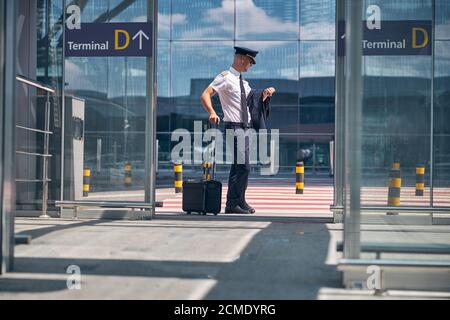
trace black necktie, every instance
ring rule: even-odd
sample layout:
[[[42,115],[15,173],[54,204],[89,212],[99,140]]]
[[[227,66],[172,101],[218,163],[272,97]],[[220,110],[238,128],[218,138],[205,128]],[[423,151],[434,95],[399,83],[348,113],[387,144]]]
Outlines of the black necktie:
[[[249,120],[248,119],[248,112],[246,94],[245,89],[243,81],[242,74],[240,76],[240,80],[241,98],[241,107],[242,117],[242,121],[244,125],[248,125]]]

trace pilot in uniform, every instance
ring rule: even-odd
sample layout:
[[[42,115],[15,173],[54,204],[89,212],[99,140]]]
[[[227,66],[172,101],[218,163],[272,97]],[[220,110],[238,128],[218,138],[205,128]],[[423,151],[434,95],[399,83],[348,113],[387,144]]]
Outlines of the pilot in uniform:
[[[247,72],[250,67],[256,63],[255,59],[258,52],[247,48],[235,47],[235,56],[233,64],[230,69],[219,74],[208,87],[202,95],[201,100],[206,110],[210,116],[210,122],[218,124],[220,119],[215,112],[212,106],[211,97],[217,93],[219,96],[224,116],[224,121],[225,129],[227,134],[233,134],[233,145],[226,148],[228,153],[231,146],[234,149],[234,157],[229,177],[227,201],[225,213],[250,214],[255,213],[255,209],[248,204],[245,199],[245,195],[248,184],[248,179],[250,171],[250,163],[249,159],[250,139],[251,117],[247,103],[247,98],[252,90],[247,81],[244,80],[242,73]],[[264,97],[272,96],[275,91],[273,88],[269,88],[264,91]],[[238,139],[245,139],[245,144],[241,143]]]

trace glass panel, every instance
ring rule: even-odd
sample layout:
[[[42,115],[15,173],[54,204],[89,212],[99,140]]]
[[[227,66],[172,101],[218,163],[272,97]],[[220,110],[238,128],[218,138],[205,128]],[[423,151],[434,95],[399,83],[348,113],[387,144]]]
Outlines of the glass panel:
[[[448,120],[450,119],[450,41],[437,41],[436,46],[435,79],[435,97],[434,120],[434,186],[433,194],[434,206],[443,206],[450,207],[450,124]]]
[[[335,30],[336,0],[300,0],[300,40],[335,40]]]
[[[250,86],[255,89],[260,88],[274,87],[278,90],[270,102],[274,105],[298,105],[298,41],[290,41],[280,42],[272,41],[268,42],[250,41],[247,42],[237,42],[236,45],[250,48],[259,51],[257,58],[257,63],[245,74],[245,78],[249,81]]]
[[[110,1],[100,0],[90,0],[86,1],[80,0],[75,0],[73,4],[79,5],[82,9],[81,16],[81,23],[97,22],[96,21],[100,22],[104,22],[104,18],[101,17],[109,16],[107,14],[109,10]]]
[[[171,19],[170,10],[171,0],[158,0],[158,39],[162,39],[166,40],[170,39],[171,29]]]
[[[236,38],[240,40],[283,40],[298,39],[299,28],[298,25],[298,0],[236,0]],[[232,1],[223,1],[226,3]]]
[[[409,56],[405,57],[365,57],[365,85],[363,105],[362,175],[363,179],[362,205],[387,205],[388,195],[388,185],[390,170],[395,162],[400,162],[402,183],[401,188],[401,205],[410,206],[429,206],[429,198],[430,123],[431,62],[431,57]],[[425,165],[425,194],[421,197],[415,197],[416,175],[416,166]]]
[[[302,87],[302,91],[306,89],[309,93],[312,90],[318,90],[327,92],[328,96],[331,92],[334,96],[334,80],[330,82],[330,78],[335,76],[335,42],[329,41],[300,41],[300,75],[301,79],[300,84]],[[327,82],[311,84],[310,86],[302,86],[303,79],[311,79],[313,78],[319,79],[315,81],[327,81]],[[321,85],[329,85],[325,87]],[[328,78],[328,81],[323,79]],[[331,83],[333,87],[330,87]]]
[[[234,1],[226,0],[172,0],[172,12],[171,16],[172,34],[172,39],[193,40],[205,40],[210,39],[233,40],[234,36]]]
[[[147,59],[143,57],[82,57],[82,58],[66,58],[66,80],[67,84],[66,115],[66,127],[68,131],[65,142],[65,200],[71,199],[144,201],[145,155],[145,131],[147,100]],[[84,22],[102,21],[127,22],[146,22],[147,0],[141,0],[125,3],[118,0],[107,1],[87,1],[82,17]],[[69,134],[74,118],[82,118],[85,128],[83,145]],[[80,171],[85,167],[91,168],[90,187],[88,195],[79,192]],[[162,81],[161,88],[167,87],[164,94],[168,95],[167,82]],[[127,164],[131,165],[131,174],[126,170]],[[163,73],[167,73],[162,63]],[[168,49],[163,46],[161,50]]]
[[[268,128],[275,129],[279,129],[281,134],[293,133],[298,132],[299,128],[298,127],[298,113],[299,111],[297,106],[276,106],[271,106],[270,114],[267,125],[268,125]]]
[[[381,11],[381,17],[382,21],[391,20],[432,20],[432,0],[364,0],[364,4],[363,8],[366,8],[370,5],[376,5],[380,7]],[[368,17],[365,14],[364,17]]]
[[[383,274],[382,289],[430,290],[441,286],[439,274],[435,273],[436,269],[411,271],[421,262],[433,266],[450,259],[450,255],[443,252],[436,254],[436,249],[449,246],[449,236],[440,232],[441,224],[447,224],[448,214],[442,219],[439,215],[426,210],[430,209],[430,170],[432,165],[436,179],[444,189],[448,183],[448,142],[442,138],[450,132],[448,125],[448,108],[449,46],[438,43],[436,48],[439,53],[436,57],[436,77],[433,73],[433,56],[363,56],[363,76],[364,86],[362,106],[362,150],[353,150],[346,145],[346,152],[356,152],[355,158],[361,155],[361,206],[366,207],[356,219],[360,224],[359,228],[352,224],[345,225],[347,258],[371,259],[374,265],[380,265]],[[406,0],[390,1],[370,1],[364,3],[382,6],[382,20],[431,20],[431,1]],[[351,278],[352,271],[346,270],[343,278],[349,277],[353,283],[373,285],[376,277],[358,276]],[[431,164],[432,120],[435,128],[435,162]],[[432,116],[432,79],[434,75],[436,80],[434,120]],[[392,270],[390,266],[395,265],[397,261],[404,263],[403,269]],[[353,245],[360,245],[360,252],[349,252]],[[366,265],[357,271],[363,273],[367,272]],[[369,211],[368,206],[382,208]],[[437,192],[441,197],[444,193],[438,188]],[[400,210],[387,210],[386,206]],[[416,170],[421,165],[425,170]],[[375,254],[374,245],[378,248]],[[347,172],[351,176],[355,172]]]
[[[172,49],[171,78],[171,96],[182,100],[186,102],[186,98],[197,105],[200,104],[199,98],[203,91],[219,73],[230,68],[234,57],[233,42],[172,42]]]
[[[335,44],[331,41],[300,41],[300,87],[299,131],[303,133],[308,133],[314,140],[315,148],[311,149],[315,151],[312,165],[315,170],[322,168],[329,170],[329,141],[331,141],[334,134],[335,108]]]
[[[450,1],[446,0],[436,0],[436,39],[441,40],[450,40]]]
[[[122,0],[109,0],[109,11],[108,18],[110,22],[147,22],[147,0],[143,0],[131,1],[126,2]]]
[[[169,62],[169,58],[170,42],[166,41],[158,41],[157,58],[158,59],[157,64],[157,77],[158,93],[158,97],[169,97],[169,66],[170,68]]]

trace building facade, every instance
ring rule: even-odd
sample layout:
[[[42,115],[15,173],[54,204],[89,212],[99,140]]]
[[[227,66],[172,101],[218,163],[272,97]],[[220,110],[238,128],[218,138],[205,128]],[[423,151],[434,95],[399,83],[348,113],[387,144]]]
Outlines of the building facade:
[[[330,167],[330,144],[335,134],[336,0],[221,0],[207,1],[168,0],[159,2],[157,74],[158,104],[157,124],[159,183],[169,184],[172,172],[171,150],[176,143],[171,141],[172,132],[177,129],[194,130],[194,121],[201,121],[206,125],[207,116],[199,100],[201,93],[217,74],[230,67],[234,46],[246,46],[260,51],[258,63],[245,75],[254,88],[273,86],[278,89],[273,101],[268,127],[280,130],[280,176],[291,176],[294,171],[298,150],[304,147],[313,149],[313,157],[306,162],[307,173],[328,175]],[[18,4],[18,74],[55,88],[56,94],[52,98],[51,137],[50,198],[57,201],[62,195],[61,186],[67,182],[67,191],[74,180],[68,166],[62,166],[61,146],[63,119],[63,104],[70,106],[73,100],[83,101],[85,111],[83,153],[78,155],[92,172],[91,191],[120,190],[126,188],[123,182],[125,165],[131,164],[133,169],[133,188],[138,189],[144,186],[145,107],[148,96],[145,59],[137,57],[63,57],[63,7],[72,4],[80,5],[82,22],[146,22],[147,0],[121,1],[103,1],[20,0]],[[426,185],[446,186],[450,180],[449,166],[450,146],[448,140],[449,84],[449,5],[447,1],[432,0],[366,1],[363,5],[362,20],[368,17],[366,10],[370,5],[378,5],[382,11],[381,21],[433,21],[433,55],[367,56],[363,57],[364,75],[363,174],[368,185],[384,183],[392,162],[399,161],[405,170],[404,179],[413,181],[415,165],[426,165]],[[39,205],[41,190],[38,184],[25,180],[39,180],[42,160],[20,153],[17,157],[18,201],[25,210]],[[24,127],[42,127],[45,99],[32,89],[17,85],[17,124]],[[17,149],[22,152],[41,153],[43,135],[17,129]],[[186,166],[188,177],[200,177],[202,169],[200,165]],[[66,148],[64,158],[68,163],[73,162],[73,150]],[[221,115],[220,103],[216,97],[213,104]],[[227,166],[219,166],[218,171],[227,172]],[[61,184],[61,172],[68,177]]]

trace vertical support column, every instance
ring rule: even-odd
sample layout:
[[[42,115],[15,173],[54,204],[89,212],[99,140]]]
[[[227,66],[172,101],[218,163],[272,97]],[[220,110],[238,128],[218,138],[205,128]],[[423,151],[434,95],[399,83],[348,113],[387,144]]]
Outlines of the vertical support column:
[[[2,82],[2,89],[3,93],[0,97],[0,161],[2,161],[2,166],[0,180],[0,273],[11,271],[13,269],[14,255],[14,224],[15,202],[15,103],[16,73],[16,31],[17,1],[0,1],[0,58],[0,63]]]
[[[358,259],[360,255],[360,199],[361,177],[361,160],[362,94],[363,90],[362,65],[362,1],[346,1],[346,58],[345,89],[346,93],[345,104],[345,183],[346,194],[344,209],[344,257],[347,259]]]
[[[344,171],[345,163],[345,82],[345,55],[339,55],[339,47],[341,43],[341,39],[339,39],[339,24],[343,22],[345,18],[345,4],[344,0],[336,0],[336,47],[335,88],[336,92],[335,93],[335,133],[334,156],[335,161],[334,174],[334,206],[337,208],[342,208],[334,212],[334,223],[341,223],[343,220],[344,193],[345,179]]]
[[[430,207],[434,207],[434,123],[435,87],[435,58],[436,34],[436,1],[432,0],[432,60],[432,64],[431,93],[431,102],[430,119],[431,123],[430,128],[430,168],[429,166],[430,174]]]
[[[151,217],[154,217],[155,213],[156,195],[155,191],[156,187],[156,129],[157,107],[157,83],[156,72],[157,50],[157,28],[158,22],[157,18],[158,14],[157,4],[157,0],[147,0],[147,21],[152,23],[152,56],[147,58],[147,86],[148,90],[146,114],[145,163],[145,202],[154,204],[151,210]]]
[[[43,154],[44,152],[43,163],[42,177],[43,181],[42,206],[42,211],[41,218],[50,218],[47,213],[48,203],[48,194],[49,176],[48,172],[49,172],[48,168],[49,156],[49,142],[50,120],[50,97],[48,91],[46,95],[45,112],[44,147]]]
[[[62,32],[63,32],[62,36],[63,40],[62,58],[62,62],[61,97],[61,117],[62,121],[61,122],[61,161],[60,168],[61,166],[60,175],[60,200],[63,201],[64,199],[64,191],[65,185],[64,187],[65,174],[64,176],[65,168],[65,109],[66,105],[65,92],[66,81],[65,60],[65,48],[66,16],[67,5],[66,1],[68,0],[63,0],[63,19]]]

